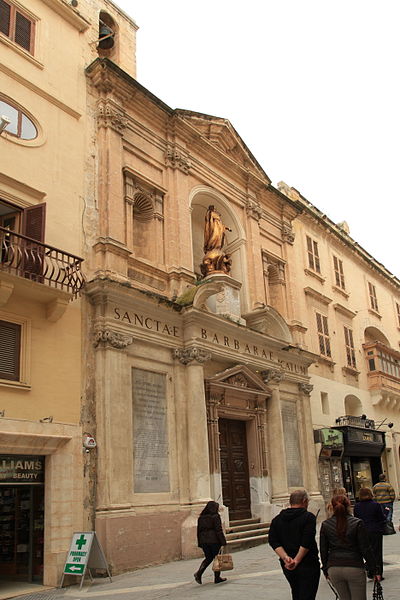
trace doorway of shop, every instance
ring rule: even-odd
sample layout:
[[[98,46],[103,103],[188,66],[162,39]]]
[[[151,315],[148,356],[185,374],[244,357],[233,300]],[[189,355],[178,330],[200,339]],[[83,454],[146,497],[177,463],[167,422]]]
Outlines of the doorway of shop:
[[[43,578],[44,519],[44,485],[32,485],[22,484],[20,485],[0,485],[0,580],[19,581],[41,583]]]
[[[244,421],[225,419],[219,419],[219,432],[222,488],[223,504],[229,508],[229,517],[231,521],[251,518],[249,475],[246,430],[246,422]]]

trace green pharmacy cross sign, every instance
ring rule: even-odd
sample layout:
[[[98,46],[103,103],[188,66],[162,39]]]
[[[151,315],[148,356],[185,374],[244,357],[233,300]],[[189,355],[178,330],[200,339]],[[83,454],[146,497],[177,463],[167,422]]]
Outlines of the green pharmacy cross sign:
[[[63,587],[64,575],[73,575],[81,577],[80,589],[87,571],[92,580],[91,568],[97,568],[106,569],[111,582],[111,578],[107,562],[100,544],[94,531],[90,532],[84,532],[74,533],[72,539],[65,563],[60,587]]]

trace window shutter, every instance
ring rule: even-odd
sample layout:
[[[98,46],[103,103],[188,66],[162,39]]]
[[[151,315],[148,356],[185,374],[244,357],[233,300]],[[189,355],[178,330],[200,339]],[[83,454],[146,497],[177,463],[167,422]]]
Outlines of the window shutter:
[[[44,242],[45,224],[45,210],[47,204],[44,203],[24,209],[23,226],[23,235],[24,235],[33,239],[40,242]]]
[[[0,321],[0,378],[17,381],[19,381],[20,359],[21,326],[17,324],[3,321]]]
[[[10,35],[10,17],[11,9],[10,5],[3,0],[0,0],[0,31],[4,34],[9,37]]]
[[[15,42],[24,48],[29,51],[31,50],[31,21],[23,15],[16,10],[15,35]]]

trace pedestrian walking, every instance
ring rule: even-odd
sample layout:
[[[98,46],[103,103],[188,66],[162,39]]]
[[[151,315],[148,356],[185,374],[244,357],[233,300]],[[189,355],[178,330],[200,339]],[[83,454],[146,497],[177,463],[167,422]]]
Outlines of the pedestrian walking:
[[[343,487],[333,488],[332,497],[333,497],[337,495],[347,495],[347,490]],[[333,514],[333,509],[332,504],[333,503],[329,502],[326,507],[326,510],[327,518],[331,517]]]
[[[289,502],[290,508],[283,510],[272,520],[269,532],[268,542],[280,559],[282,570],[290,585],[293,600],[315,600],[318,588],[320,576],[320,565],[318,555],[318,550],[315,538],[316,532],[316,516],[307,510],[309,502],[308,493],[304,490],[295,490],[290,496]]]
[[[355,504],[354,511],[354,516],[362,520],[367,531],[370,543],[374,554],[377,567],[377,572],[383,579],[383,534],[386,517],[383,512],[381,505],[376,502],[373,498],[373,494],[371,488],[361,488],[359,491],[359,501]],[[373,579],[373,573],[368,572],[368,577]]]
[[[391,522],[393,517],[393,505],[395,498],[395,492],[393,488],[390,483],[386,479],[386,474],[379,474],[379,482],[373,486],[373,491],[376,501],[381,505],[385,512],[386,516],[386,520]]]
[[[202,576],[207,567],[212,563],[214,558],[219,553],[221,546],[226,546],[226,539],[223,531],[221,519],[219,513],[219,504],[214,501],[209,501],[198,518],[197,531],[198,546],[202,548],[205,557],[196,573],[194,573],[194,579],[198,584],[202,584]],[[226,581],[226,578],[222,578],[220,571],[214,571],[214,583],[217,584]]]
[[[350,502],[347,496],[340,495],[332,498],[333,516],[323,522],[321,526],[320,537],[320,549],[323,574],[333,584],[339,595],[340,600],[366,600],[366,576],[363,559],[366,561],[368,570],[379,581],[381,575],[377,575],[375,558],[369,542],[368,534],[362,521],[350,514]]]

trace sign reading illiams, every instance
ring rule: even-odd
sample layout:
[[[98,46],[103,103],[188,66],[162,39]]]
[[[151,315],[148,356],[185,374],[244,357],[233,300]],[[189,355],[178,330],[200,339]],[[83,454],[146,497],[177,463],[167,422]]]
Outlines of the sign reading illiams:
[[[44,480],[44,457],[40,456],[8,455],[0,455],[0,484],[43,484]]]

